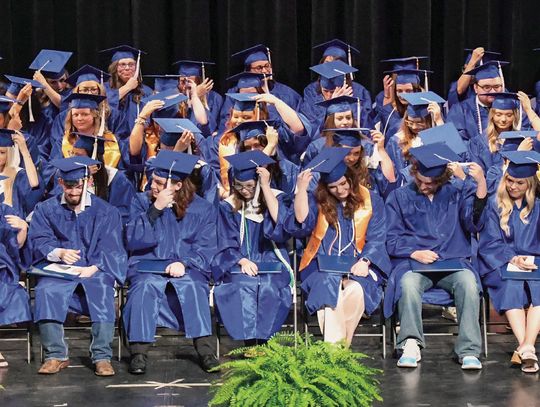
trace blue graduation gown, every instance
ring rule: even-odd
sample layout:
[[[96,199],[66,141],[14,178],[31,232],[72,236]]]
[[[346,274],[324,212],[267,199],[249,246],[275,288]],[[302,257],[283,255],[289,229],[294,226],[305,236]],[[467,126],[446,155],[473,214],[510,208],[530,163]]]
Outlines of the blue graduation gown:
[[[449,109],[454,105],[461,102],[466,99],[475,96],[475,92],[471,84],[466,91],[462,96],[457,93],[457,81],[453,81],[450,85],[447,96],[447,100],[448,108]]]
[[[482,168],[485,174],[491,166],[503,166],[503,159],[499,151],[494,152],[492,153],[489,149],[487,138],[484,130],[483,134],[470,140],[469,145],[469,152],[471,160],[479,164]]]
[[[514,205],[508,224],[511,232],[507,236],[500,226],[500,218],[495,195],[484,210],[485,226],[480,235],[479,245],[480,269],[484,284],[488,289],[493,305],[498,312],[503,312],[512,309],[521,309],[530,306],[540,306],[540,281],[510,280],[502,280],[501,271],[506,269],[510,260],[517,255],[523,255],[540,256],[540,199],[536,197],[533,210],[527,217],[528,223],[524,223],[519,216],[521,209]]]
[[[17,240],[17,230],[12,228],[5,220],[4,215],[16,215],[12,208],[4,204],[0,204],[0,217],[2,220],[0,223],[0,325],[6,325],[21,322],[29,321],[32,319],[30,311],[30,304],[28,295],[25,289],[19,283],[19,271],[21,266],[21,262]]]
[[[384,204],[381,198],[376,194],[370,191],[371,202],[373,211],[367,228],[365,245],[358,257],[365,257],[371,261],[370,269],[377,275],[376,281],[371,274],[365,277],[358,277],[350,274],[349,278],[358,282],[362,287],[364,292],[365,312],[369,315],[377,309],[382,299],[382,288],[385,280],[391,269],[391,265],[385,248],[386,230],[385,224],[386,220]],[[319,271],[316,256],[301,273],[302,289],[307,293],[306,308],[312,314],[325,307],[336,308],[342,277],[341,275]],[[297,222],[293,210],[289,211],[286,223],[286,230],[297,238],[309,238],[316,225],[318,216],[318,206],[314,197],[310,193],[309,198],[309,214],[302,224]],[[338,219],[342,235],[341,241],[342,249],[350,242],[352,243],[342,252],[342,256],[354,256],[356,251],[354,229],[352,220],[345,218],[342,205],[337,205]],[[333,225],[329,226],[318,250],[319,255],[338,255],[339,248],[336,229]],[[333,240],[337,240],[332,247]]]
[[[459,132],[463,140],[471,140],[480,135],[478,125],[478,113],[479,111],[482,129],[486,129],[488,119],[489,107],[478,105],[478,112],[477,111],[476,102],[476,95],[475,95],[453,105],[448,112],[447,121],[453,123]]]
[[[123,246],[121,215],[116,208],[95,196],[91,196],[91,205],[86,207],[85,211],[77,214],[66,206],[61,204],[61,194],[36,205],[29,231],[28,242],[33,264],[43,260],[56,248],[79,249],[81,258],[75,265],[86,266],[95,265],[100,270],[89,278],[76,278],[72,281],[51,277],[39,277],[36,289],[35,310],[34,321],[50,320],[61,322],[65,320],[68,311],[88,314],[93,322],[102,322],[115,323],[114,290],[115,281],[122,285],[126,276],[127,256]],[[78,286],[83,291],[77,290]]]
[[[118,109],[122,117],[122,121],[124,122],[128,129],[127,135],[129,136],[134,125],[135,120],[142,109],[143,105],[142,99],[149,96],[153,93],[151,88],[143,84],[142,87],[141,102],[136,103],[133,97],[133,93],[131,92],[125,95],[123,99],[119,99],[119,93],[118,89],[113,89],[108,82],[104,84],[108,100],[118,101]]]
[[[486,173],[486,179],[488,194],[489,197],[496,193],[497,189],[502,178],[503,172],[502,165],[494,165],[489,168]]]
[[[380,122],[380,130],[385,136],[385,145],[387,145],[392,135],[396,134],[400,129],[403,117],[399,114],[398,110],[393,107],[392,104],[388,104],[379,108],[377,113],[373,121],[374,124]]]
[[[30,186],[26,172],[24,169],[19,169],[15,176],[12,189],[12,207],[16,215],[24,219],[28,216],[42,196],[44,191],[44,187],[41,181],[39,187],[33,188]],[[4,195],[3,188],[0,188],[0,202],[4,202]],[[5,182],[7,181],[0,181],[0,184]]]
[[[190,204],[183,218],[178,220],[172,209],[168,208],[152,223],[147,213],[152,203],[147,193],[137,193],[131,207],[130,220],[126,227],[126,244],[130,254],[128,279],[130,283],[127,302],[123,312],[123,321],[130,342],[153,342],[157,326],[184,331],[188,338],[207,336],[211,334],[211,322],[208,285],[211,261],[216,251],[216,238],[215,229],[217,212],[211,204],[196,195]],[[139,259],[156,260],[168,260],[172,263],[178,261],[184,264],[186,271],[184,276],[177,278],[164,275],[137,272],[137,263]]]
[[[280,330],[288,315],[292,302],[290,283],[290,274],[284,264],[280,274],[260,274],[254,277],[243,274],[231,274],[231,268],[238,265],[240,259],[247,258],[254,262],[281,262],[274,250],[273,241],[284,260],[288,261],[286,242],[290,236],[284,230],[282,226],[285,219],[287,210],[283,203],[284,194],[279,194],[277,198],[279,203],[278,222],[274,223],[268,212],[264,213],[261,223],[246,218],[247,231],[241,245],[240,239],[241,213],[235,212],[229,200],[220,202],[217,228],[218,238],[218,253],[214,260],[212,271],[216,285],[214,291],[215,302],[221,319],[230,336],[235,340],[258,339],[267,339]]]
[[[420,193],[414,183],[409,184],[395,190],[390,194],[386,202],[386,206],[388,221],[386,246],[392,262],[393,268],[385,293],[385,317],[392,316],[394,306],[401,296],[401,288],[400,281],[405,273],[410,272],[411,268],[409,261],[411,253],[417,250],[431,250],[437,253],[441,260],[458,259],[464,269],[468,269],[475,273],[480,293],[481,287],[478,274],[469,259],[472,255],[471,240],[471,233],[477,233],[481,228],[482,221],[473,224],[473,204],[475,192],[475,183],[464,183],[461,188],[448,182],[439,188],[431,201],[424,195]]]

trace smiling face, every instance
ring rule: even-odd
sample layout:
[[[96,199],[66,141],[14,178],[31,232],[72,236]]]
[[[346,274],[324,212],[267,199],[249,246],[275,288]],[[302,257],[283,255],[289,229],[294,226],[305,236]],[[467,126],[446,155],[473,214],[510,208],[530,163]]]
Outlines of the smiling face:
[[[89,108],[72,108],[71,113],[72,123],[78,132],[89,134],[93,134],[94,121],[95,119],[92,110]]]
[[[159,193],[167,187],[167,178],[161,177],[154,174],[152,176],[151,189],[152,196],[155,200]],[[177,191],[181,189],[182,185],[182,181],[172,181],[169,188],[173,191]]]
[[[414,181],[420,193],[426,196],[434,195],[439,186],[433,177],[428,177],[424,176],[417,172],[414,177]]]
[[[255,110],[249,111],[240,111],[233,109],[231,113],[230,122],[233,128],[240,124],[247,121],[252,121],[256,120],[256,114]]]
[[[492,109],[492,117],[493,123],[495,127],[499,132],[511,130],[513,126],[513,122],[515,118],[514,111],[512,110]]]
[[[252,199],[253,199],[255,192],[256,184],[256,180],[240,181],[235,179],[232,186],[235,191],[236,191],[241,195],[244,200],[248,201]]]
[[[349,182],[345,176],[342,176],[340,179],[334,182],[327,185],[328,190],[331,195],[335,197],[338,201],[343,202],[347,199],[351,191],[351,187]]]
[[[345,111],[347,112],[342,112],[334,113],[334,122],[335,128],[349,128],[353,127],[354,121],[352,111]]]
[[[479,101],[485,105],[490,106],[495,98],[494,96],[483,96],[487,93],[499,92],[503,91],[502,80],[499,76],[496,78],[490,78],[478,80],[478,82],[474,84],[473,88],[478,97]]]

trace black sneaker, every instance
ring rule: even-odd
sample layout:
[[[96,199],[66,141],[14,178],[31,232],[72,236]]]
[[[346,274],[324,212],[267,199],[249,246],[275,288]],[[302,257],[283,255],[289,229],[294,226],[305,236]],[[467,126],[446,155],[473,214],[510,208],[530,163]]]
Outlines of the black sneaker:
[[[206,354],[204,355],[199,355],[199,363],[201,367],[205,372],[210,373],[215,373],[219,371],[219,369],[210,371],[210,370],[219,366],[219,361],[215,355],[213,354]]]
[[[137,375],[141,375],[146,373],[146,366],[147,356],[139,353],[140,354],[134,354],[131,359],[128,371],[132,374]]]

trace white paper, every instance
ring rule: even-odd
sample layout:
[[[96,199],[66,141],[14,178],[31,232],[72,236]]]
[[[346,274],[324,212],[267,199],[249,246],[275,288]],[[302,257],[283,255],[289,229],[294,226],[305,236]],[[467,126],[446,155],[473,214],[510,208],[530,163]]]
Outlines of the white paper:
[[[529,270],[521,269],[514,265],[508,262],[507,271],[512,272],[531,272],[536,270]],[[534,264],[535,262],[535,256],[519,256],[522,257],[526,257],[526,263],[530,264]]]
[[[72,266],[61,264],[56,263],[52,263],[45,267],[44,266],[44,270],[55,272],[77,276],[81,273],[75,270],[78,268],[76,266]]]

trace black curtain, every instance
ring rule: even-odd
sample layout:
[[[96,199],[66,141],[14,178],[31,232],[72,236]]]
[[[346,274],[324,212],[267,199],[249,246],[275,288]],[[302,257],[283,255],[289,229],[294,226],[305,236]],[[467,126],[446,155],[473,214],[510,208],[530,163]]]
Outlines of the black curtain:
[[[263,43],[271,48],[276,78],[301,92],[312,77],[308,68],[318,62],[311,46],[336,37],[350,43],[360,50],[361,54],[354,58],[354,65],[360,70],[356,78],[375,95],[381,88],[383,66],[379,63],[380,59],[413,55],[425,55],[431,58],[426,66],[435,71],[430,88],[444,95],[450,82],[459,76],[464,59],[463,48],[483,46],[487,49],[502,52],[504,59],[513,62],[504,72],[509,89],[532,92],[535,81],[540,79],[540,52],[534,53],[531,48],[540,47],[540,33],[537,27],[539,0],[307,0],[6,0],[0,0],[3,22],[0,26],[0,72],[29,76],[28,65],[39,50],[45,48],[74,51],[74,55],[67,66],[71,72],[86,63],[105,69],[109,62],[97,50],[128,43],[147,51],[142,64],[143,74],[173,73],[172,63],[178,59],[197,59],[217,62],[208,74],[215,79],[217,91],[227,90],[226,77],[239,71],[244,67],[230,63],[229,55],[254,44]]]

